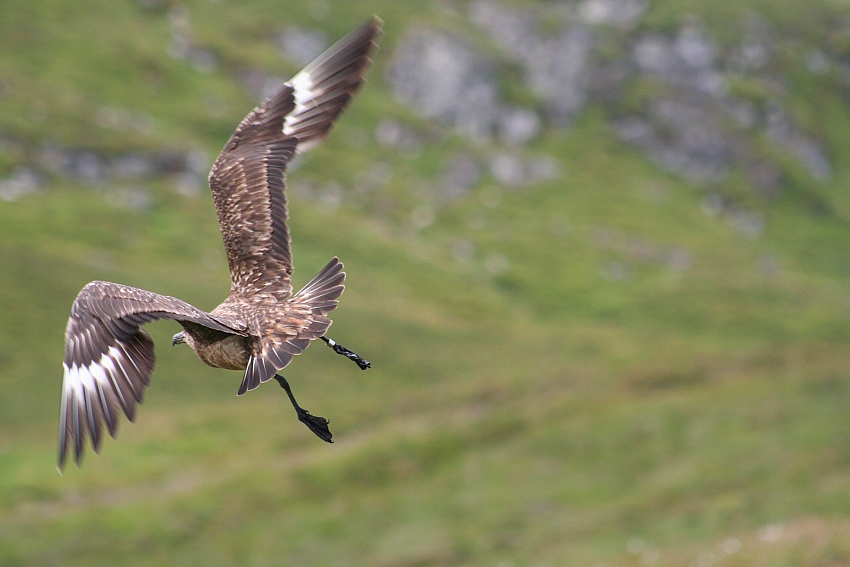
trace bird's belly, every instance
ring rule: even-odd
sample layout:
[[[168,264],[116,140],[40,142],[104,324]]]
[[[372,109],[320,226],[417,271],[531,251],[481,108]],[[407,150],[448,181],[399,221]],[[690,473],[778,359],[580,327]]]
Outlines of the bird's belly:
[[[248,339],[240,336],[231,336],[224,339],[204,345],[203,347],[196,349],[196,353],[203,362],[210,366],[223,369],[244,370],[247,365],[251,355],[251,351]]]

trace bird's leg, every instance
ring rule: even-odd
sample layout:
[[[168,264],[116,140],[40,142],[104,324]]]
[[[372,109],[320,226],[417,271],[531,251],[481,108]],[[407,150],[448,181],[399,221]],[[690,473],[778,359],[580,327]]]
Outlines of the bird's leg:
[[[353,361],[363,370],[371,367],[371,363],[333,340],[325,336],[321,336],[320,338],[338,354],[342,355]]]
[[[289,384],[285,377],[276,374],[274,377],[285,391],[289,398],[295,410],[299,420],[321,439],[329,443],[333,443],[332,435],[328,427],[329,422],[326,418],[312,415],[306,410],[299,406],[292,392]]]

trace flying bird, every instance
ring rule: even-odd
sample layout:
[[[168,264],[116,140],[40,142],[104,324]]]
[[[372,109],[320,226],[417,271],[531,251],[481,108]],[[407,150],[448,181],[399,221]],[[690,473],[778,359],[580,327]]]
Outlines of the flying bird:
[[[58,467],[61,473],[71,449],[78,467],[89,439],[94,452],[98,452],[105,430],[114,438],[121,411],[132,422],[155,365],[153,341],[141,325],[156,319],[172,319],[184,328],[173,337],[172,345],[186,343],[204,363],[213,367],[245,371],[237,395],[241,395],[274,378],[286,392],[300,420],[324,441],[333,442],[327,419],[309,413],[298,404],[286,379],[278,373],[316,337],[366,370],[370,363],[325,335],[332,322],[327,315],[337,306],[345,276],[340,259],[334,258],[302,289],[293,295],[291,277],[293,269],[285,181],[286,166],[295,155],[311,148],[325,138],[362,83],[381,34],[381,21],[375,16],[322,53],[252,111],[240,123],[212,167],[209,180],[227,256],[231,283],[230,293],[222,303],[208,313],[181,300],[116,283],[97,281],[85,285],[73,303],[65,335],[64,373],[60,412]]]

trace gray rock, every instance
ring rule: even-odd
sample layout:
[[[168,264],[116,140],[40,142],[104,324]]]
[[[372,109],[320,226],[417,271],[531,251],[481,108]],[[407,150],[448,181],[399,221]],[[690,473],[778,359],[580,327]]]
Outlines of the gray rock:
[[[195,45],[192,38],[189,7],[184,4],[175,4],[168,9],[168,16],[171,27],[171,40],[168,51],[173,58],[189,62],[198,72],[210,73],[218,67],[218,56],[210,50]]]
[[[814,179],[821,182],[829,180],[832,176],[832,168],[824,152],[818,143],[804,134],[796,125],[780,103],[774,102],[768,105],[765,114],[765,130],[767,135],[776,145],[794,156],[803,164]]]
[[[10,176],[4,179],[0,179],[0,200],[7,201],[14,201],[26,196],[36,193],[42,188],[43,184],[42,176],[30,168],[25,166],[19,166],[15,168]]]
[[[81,180],[93,184],[101,182],[105,177],[108,167],[104,159],[93,152],[84,151],[75,155],[71,164],[72,174]]]
[[[119,182],[140,181],[159,176],[166,176],[172,180],[178,193],[186,195],[197,195],[205,186],[210,164],[207,154],[201,149],[185,151],[172,150],[153,154],[130,153],[112,157],[107,157],[86,149],[68,148],[46,145],[38,153],[35,161],[37,169],[49,174],[94,186],[103,186]],[[133,197],[132,202],[138,204],[139,200]],[[138,208],[131,203],[131,207]]]
[[[757,123],[759,119],[759,114],[758,110],[754,104],[745,100],[740,100],[729,97],[724,102],[724,106],[727,113],[738,126],[745,129],[753,128]]]
[[[504,105],[497,81],[497,67],[494,61],[475,50],[465,41],[455,36],[429,29],[421,29],[408,36],[399,47],[389,73],[389,78],[394,94],[401,100],[418,109],[423,116],[438,120],[455,128],[459,133],[474,139],[489,140],[496,136],[508,145],[524,145],[540,133],[541,121],[534,111]],[[401,142],[410,149],[418,149],[419,141],[396,122],[381,122],[376,133],[379,143],[391,145]]]
[[[578,14],[586,23],[621,28],[631,28],[639,22],[646,10],[647,4],[645,0],[586,0],[578,6]]]
[[[531,10],[507,7],[493,0],[477,0],[471,4],[469,13],[471,21],[486,31],[496,44],[500,46],[509,54],[519,54],[523,57],[527,57],[536,50],[541,40],[538,22],[539,14]]]
[[[741,233],[748,239],[753,241],[757,240],[762,236],[765,229],[765,223],[763,215],[757,211],[748,211],[741,208],[735,207],[728,212],[727,221],[729,225]]]
[[[417,152],[421,149],[423,142],[420,135],[413,129],[393,119],[382,119],[376,127],[374,135],[378,144],[385,147],[394,148],[410,152]]]
[[[505,145],[512,146],[522,146],[533,140],[539,135],[542,125],[541,120],[537,113],[529,109],[517,108],[505,108],[499,117],[497,123],[497,129],[499,138]]]
[[[632,48],[632,58],[639,72],[656,76],[675,86],[698,93],[713,95],[721,95],[725,93],[725,82],[717,64],[717,48],[701,28],[691,25],[682,27],[674,38],[654,32],[645,33],[638,37]]]
[[[822,51],[816,50],[812,50],[809,54],[806,61],[807,69],[815,75],[823,75],[829,72],[831,66],[831,62],[827,56]]]
[[[730,169],[734,155],[734,142],[717,125],[716,114],[695,102],[686,102],[678,99],[666,98],[651,103],[646,116],[625,118],[614,124],[621,139],[643,150],[648,156],[665,169],[683,176],[695,183],[715,182],[723,179]]]
[[[680,30],[676,38],[675,43],[676,52],[678,56],[688,67],[696,69],[702,69],[714,67],[717,54],[717,50],[714,42],[709,39],[703,30],[693,25],[687,25]]]
[[[561,173],[558,163],[552,158],[548,156],[542,156],[529,159],[524,159],[515,154],[507,152],[498,152],[492,156],[489,162],[489,170],[494,179],[502,186],[512,188],[519,188],[534,182],[554,179]]]
[[[705,215],[711,217],[716,217],[723,213],[726,207],[726,203],[724,197],[720,194],[716,192],[712,192],[707,194],[702,198],[701,207],[702,210]]]
[[[477,52],[464,40],[455,36],[429,29],[420,29],[405,38],[398,47],[388,75],[393,92],[396,97],[416,108],[423,116],[441,121],[454,127],[461,133],[472,138],[489,139],[493,136],[496,124],[502,111],[501,96],[494,77],[495,66],[493,61]]]
[[[785,182],[784,176],[778,165],[766,160],[756,160],[746,164],[746,174],[756,193],[760,196],[770,200],[776,198],[779,194]]]
[[[443,178],[439,188],[439,195],[442,201],[454,201],[468,194],[469,190],[476,185],[480,177],[480,169],[476,161],[472,157],[462,155],[455,157],[450,161],[443,174]]]
[[[490,171],[497,182],[503,186],[512,187],[518,187],[527,183],[528,179],[524,165],[516,156],[506,153],[500,153],[492,157],[490,164]]]
[[[545,104],[549,117],[559,124],[567,124],[583,107],[586,101],[589,78],[588,65],[594,38],[590,27],[582,23],[563,20],[563,24],[555,34],[543,34],[540,23],[541,15],[530,11],[504,6],[490,0],[478,0],[470,7],[470,18],[487,33],[495,44],[502,48],[505,54],[521,66],[528,86]]]
[[[175,191],[180,195],[186,197],[196,197],[203,193],[204,183],[199,176],[187,171],[175,173],[170,177]]]
[[[592,34],[588,27],[576,25],[563,30],[556,38],[541,43],[532,55],[524,60],[529,87],[545,101],[547,110],[557,124],[566,124],[584,107],[587,98],[588,76],[587,72],[588,62],[593,40]]]
[[[155,171],[155,165],[153,161],[147,157],[137,154],[127,154],[129,155],[120,156],[114,159],[111,164],[111,175],[120,180],[137,179],[147,177]]]
[[[303,66],[310,62],[328,46],[327,36],[319,30],[307,30],[294,27],[290,27],[278,35],[277,44],[285,58],[291,62],[299,66]]]
[[[772,61],[776,53],[776,39],[772,27],[761,17],[753,15],[744,22],[745,30],[745,35],[739,43],[731,48],[722,63],[726,71],[736,74],[757,73],[763,72]]]

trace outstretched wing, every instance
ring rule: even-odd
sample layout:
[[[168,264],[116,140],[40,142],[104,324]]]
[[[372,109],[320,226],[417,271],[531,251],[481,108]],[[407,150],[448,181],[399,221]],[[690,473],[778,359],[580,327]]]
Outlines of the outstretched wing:
[[[79,466],[87,437],[96,453],[99,449],[104,424],[110,435],[114,436],[122,409],[130,421],[134,421],[136,404],[142,402],[143,390],[148,384],[155,360],[152,340],[141,327],[144,323],[158,319],[170,319],[196,323],[223,333],[242,334],[202,311],[178,299],[114,283],[96,281],[85,286],[74,301],[66,330],[63,386],[60,415],[58,467],[63,469],[70,444],[73,448],[75,461]]]
[[[282,313],[264,317],[260,329],[261,340],[258,344],[258,351],[252,354],[237,394],[241,395],[256,388],[273,377],[277,371],[287,366],[294,356],[301,353],[311,341],[325,334],[332,322],[327,315],[338,305],[338,299],[344,291],[344,278],[343,265],[336,256],[309,283],[290,299],[280,306],[270,306],[269,309],[282,309]]]
[[[354,93],[360,88],[380,31],[381,20],[374,18],[332,46],[253,110],[239,125],[213,166],[210,176],[210,185],[227,254],[231,277],[231,295],[250,296],[260,303],[267,295],[270,302],[286,299],[291,293],[292,262],[289,231],[287,225],[288,211],[285,193],[285,168],[295,153],[305,151],[326,137],[336,119],[346,107]]]

